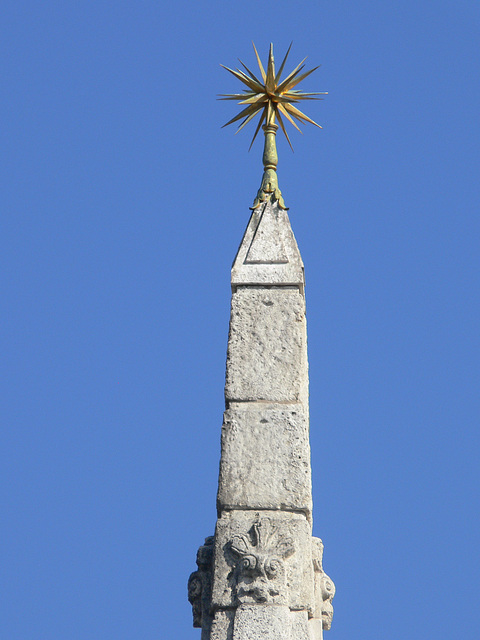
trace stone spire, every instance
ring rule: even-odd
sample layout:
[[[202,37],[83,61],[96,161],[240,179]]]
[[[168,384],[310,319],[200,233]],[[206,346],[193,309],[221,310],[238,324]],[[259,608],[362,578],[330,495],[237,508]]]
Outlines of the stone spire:
[[[217,500],[218,518],[214,536],[206,539],[197,556],[198,569],[189,579],[189,597],[194,613],[194,625],[202,628],[202,640],[322,640],[322,629],[329,629],[333,612],[332,603],[335,588],[322,567],[323,544],[319,538],[312,538],[312,505],[308,401],[308,373],[303,263],[285,210],[269,200],[254,210],[232,267],[232,296],[225,390],[226,409],[222,428],[220,472]]]
[[[189,600],[193,607],[194,626],[202,629],[201,640],[323,640],[323,630],[331,627],[335,586],[322,569],[323,545],[321,540],[312,536],[312,497],[309,437],[308,370],[303,264],[277,184],[272,190],[263,173],[261,192],[255,201],[253,211],[232,267],[232,296],[227,358],[225,396],[226,407],[221,434],[221,455],[217,502],[218,516],[214,536],[208,537],[197,553],[198,569],[189,578]],[[271,123],[264,126],[267,148],[275,131]]]

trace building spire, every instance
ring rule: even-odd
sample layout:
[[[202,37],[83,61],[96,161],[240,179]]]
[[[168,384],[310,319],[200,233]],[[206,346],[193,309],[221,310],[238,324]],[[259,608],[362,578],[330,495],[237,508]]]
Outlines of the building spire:
[[[300,101],[320,99],[319,95],[326,95],[326,92],[306,93],[294,88],[303,80],[319,67],[303,72],[306,58],[282,81],[281,77],[292,45],[291,43],[277,73],[275,71],[273,44],[270,44],[267,71],[265,71],[255,45],[252,42],[261,76],[261,81],[240,59],[239,61],[245,71],[239,69],[233,70],[223,65],[220,65],[231,73],[247,87],[242,94],[220,94],[220,100],[235,100],[244,107],[241,112],[223,126],[231,124],[240,120],[237,133],[258,114],[260,115],[251,143],[251,147],[260,129],[264,129],[265,137],[263,158],[264,170],[261,185],[254,202],[252,209],[256,209],[269,198],[273,202],[277,202],[280,209],[286,209],[278,184],[276,169],[278,159],[275,136],[279,125],[292,149],[293,148],[285,126],[284,118],[300,131],[295,121],[302,123],[310,123],[320,128],[322,127],[307,116],[294,105]]]
[[[266,73],[255,49],[262,80],[258,80],[252,72],[230,71],[249,88],[243,95],[231,97],[248,105],[233,121],[244,118],[240,128],[260,112],[260,118],[254,138],[262,124],[265,133],[264,172],[261,188],[232,267],[231,276],[232,297],[225,380],[225,409],[221,434],[221,450],[217,499],[217,520],[214,535],[207,537],[197,552],[197,568],[188,579],[188,598],[192,606],[194,626],[202,629],[202,640],[323,640],[323,631],[329,629],[332,621],[335,585],[323,569],[323,542],[312,534],[312,491],[309,434],[308,370],[304,266],[277,183],[275,136],[279,124],[285,134],[282,118],[310,122],[293,104],[306,95],[292,90],[308,72],[302,74],[303,62],[281,83],[280,78],[287,56],[276,73],[271,46]]]

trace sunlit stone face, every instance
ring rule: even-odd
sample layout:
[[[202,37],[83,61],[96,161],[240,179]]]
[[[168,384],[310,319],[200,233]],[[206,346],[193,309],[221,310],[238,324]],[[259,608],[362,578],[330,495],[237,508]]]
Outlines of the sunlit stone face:
[[[335,586],[328,576],[324,575],[321,580],[320,585],[322,599],[323,601],[321,606],[322,624],[324,630],[329,630],[331,627],[333,616],[333,608],[332,601],[335,594]]]

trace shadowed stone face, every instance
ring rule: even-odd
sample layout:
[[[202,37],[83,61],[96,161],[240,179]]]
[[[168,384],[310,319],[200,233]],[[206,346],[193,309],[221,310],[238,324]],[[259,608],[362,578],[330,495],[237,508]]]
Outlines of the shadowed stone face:
[[[193,622],[193,627],[202,627],[202,608],[201,604],[202,586],[202,581],[200,573],[198,571],[192,573],[188,581],[188,600],[192,606]]]
[[[211,597],[211,579],[212,561],[214,540],[214,536],[210,536],[205,539],[205,543],[199,549],[197,553],[197,562],[198,570],[191,574],[188,583],[188,599],[192,606],[193,622],[193,627],[202,627],[209,623],[210,618],[209,612]]]

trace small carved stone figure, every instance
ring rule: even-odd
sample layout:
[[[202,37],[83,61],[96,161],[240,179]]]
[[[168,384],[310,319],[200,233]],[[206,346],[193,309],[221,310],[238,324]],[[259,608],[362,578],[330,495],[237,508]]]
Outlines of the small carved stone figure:
[[[198,628],[205,627],[210,618],[209,612],[211,596],[212,564],[214,537],[210,536],[205,539],[205,544],[198,549],[196,562],[199,569],[191,574],[188,581],[188,600],[192,606],[193,620],[193,626]]]
[[[283,536],[269,519],[263,519],[253,525],[247,534],[234,536],[230,543],[230,550],[237,559],[234,572],[235,580],[234,591],[237,603],[242,604],[260,603],[265,604],[285,604],[287,600],[285,559],[293,555],[295,549],[291,538]]]
[[[197,628],[201,628],[202,624],[202,605],[201,601],[202,589],[202,581],[200,571],[195,571],[190,576],[188,582],[188,600],[192,606],[193,622],[193,627]]]
[[[335,594],[335,586],[333,582],[323,570],[323,553],[324,545],[320,538],[312,537],[312,556],[315,575],[315,611],[314,618],[322,618],[322,628],[328,631],[331,627],[334,611],[332,601]]]

